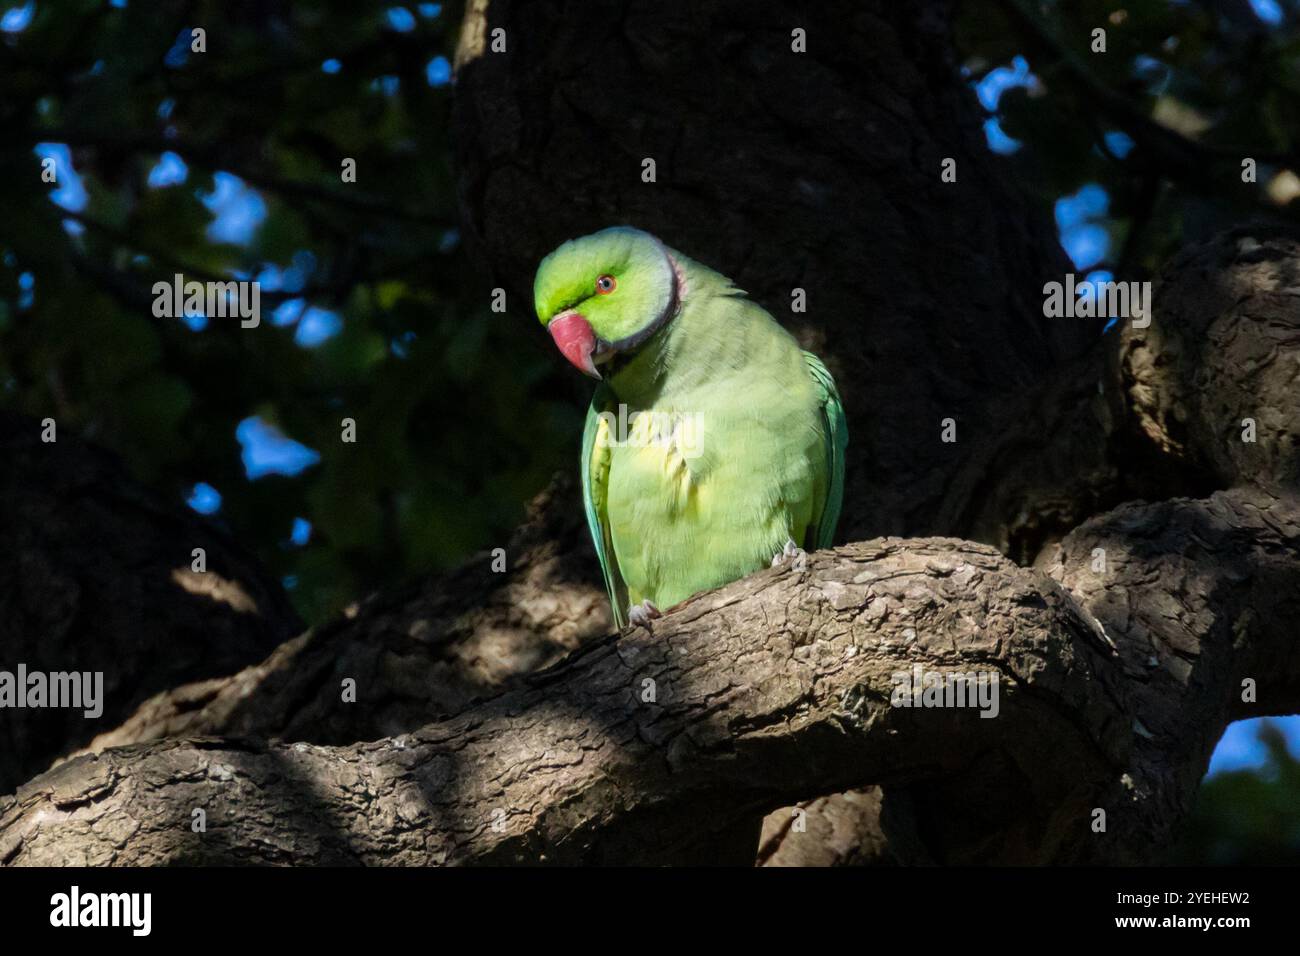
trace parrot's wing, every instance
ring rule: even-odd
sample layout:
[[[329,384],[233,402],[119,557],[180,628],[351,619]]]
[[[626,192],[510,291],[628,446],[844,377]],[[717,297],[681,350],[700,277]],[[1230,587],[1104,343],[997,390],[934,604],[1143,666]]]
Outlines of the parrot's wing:
[[[842,507],[846,453],[848,441],[847,424],[841,400],[832,377],[821,361],[812,353],[805,351],[804,355],[819,398],[828,441],[826,471],[826,496],[819,513],[815,515],[807,537],[814,549],[831,547]]]
[[[613,393],[602,383],[596,390],[587,414],[583,436],[580,468],[584,509],[590,533],[601,568],[616,627],[622,628],[627,625],[626,614],[627,602],[626,587],[620,576],[613,552],[607,508],[607,497],[611,450],[608,432],[608,418],[602,419],[600,413],[613,410]]]

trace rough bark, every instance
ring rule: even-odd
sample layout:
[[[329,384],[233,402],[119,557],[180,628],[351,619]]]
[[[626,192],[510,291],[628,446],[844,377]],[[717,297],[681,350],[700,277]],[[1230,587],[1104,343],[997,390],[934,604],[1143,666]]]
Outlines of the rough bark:
[[[949,539],[885,539],[814,554],[807,572],[767,571],[685,602],[654,626],[597,642],[514,690],[410,734],[344,747],[200,739],[130,746],[74,759],[0,801],[0,861],[20,865],[67,861],[69,852],[91,863],[587,863],[680,861],[735,822],[807,795],[873,784],[907,795],[910,844],[890,842],[906,862],[1121,862],[1144,857],[1185,812],[1218,732],[1244,709],[1230,702],[1240,674],[1260,675],[1261,712],[1282,712],[1300,705],[1300,652],[1280,637],[1300,605],[1300,510],[1295,499],[1252,490],[1217,494],[1208,500],[1129,505],[1081,527],[1064,541],[1050,570],[1081,593],[1083,604],[1041,571],[1019,568],[988,547]],[[970,709],[891,707],[894,676],[917,665],[934,672],[994,672],[1001,691],[995,720]],[[1112,553],[1106,574],[1089,571],[1098,541]],[[189,824],[196,808],[206,812],[207,831],[195,834]],[[1106,832],[1091,829],[1096,808],[1108,811]],[[1114,657],[1099,634],[1104,627],[1121,648]]]
[[[1296,495],[1244,488],[1218,493],[1205,500],[1129,504],[1084,524],[1040,558],[1040,565],[1071,592],[1118,642],[1133,733],[1133,751],[1125,776],[1113,780],[1104,805],[1114,808],[1105,840],[1093,847],[1095,859],[1139,862],[1170,840],[1189,808],[1212,751],[1228,720],[1294,713],[1300,708],[1300,643],[1295,642],[1294,625],[1300,618],[1300,517]],[[1093,570],[1103,557],[1105,570]]]
[[[764,819],[756,865],[776,867],[803,866],[848,866],[889,865],[895,862],[880,824],[882,797],[880,787],[871,787],[801,802],[795,806],[774,811]]]
[[[1248,483],[1295,488],[1300,481],[1300,365],[1300,238],[1294,233],[1252,226],[1186,250],[1166,267],[1158,292],[1156,317],[1148,329],[1125,328],[1121,352],[1124,388],[1137,428],[1157,447],[1169,466],[1207,473],[1220,487]],[[1255,423],[1255,440],[1244,441],[1246,419]]]
[[[1106,660],[1087,649],[1091,626],[1066,594],[1037,572],[1017,568],[991,549],[950,540],[886,540],[813,556],[808,574],[767,572],[685,603],[655,626],[598,643],[514,691],[401,738],[345,747],[169,741],[78,758],[25,786],[0,809],[0,859],[15,863],[51,862],[76,845],[93,862],[451,862],[671,860],[745,813],[766,810],[816,789],[827,791],[878,781],[922,780],[971,768],[983,754],[1012,754],[1041,770],[1030,783],[1034,807],[1084,809],[1087,794],[1122,757],[1127,729],[1110,715],[1115,703],[1090,676]],[[931,667],[994,668],[1006,677],[1000,720],[952,710],[912,711],[889,707],[890,675],[918,661]],[[192,808],[207,808],[209,831],[198,836],[186,825]],[[1023,817],[1024,844],[1043,844]],[[504,811],[504,829],[491,827],[497,810]]]

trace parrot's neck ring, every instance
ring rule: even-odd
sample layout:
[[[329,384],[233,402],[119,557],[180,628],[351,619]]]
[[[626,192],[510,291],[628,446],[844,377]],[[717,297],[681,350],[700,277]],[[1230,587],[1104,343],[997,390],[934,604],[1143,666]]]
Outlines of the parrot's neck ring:
[[[598,363],[604,355],[612,358],[620,353],[625,353],[637,348],[658,332],[679,312],[684,290],[684,274],[679,264],[666,249],[660,246],[673,277],[669,299],[662,311],[651,323],[631,335],[612,342],[599,339],[593,357]]]

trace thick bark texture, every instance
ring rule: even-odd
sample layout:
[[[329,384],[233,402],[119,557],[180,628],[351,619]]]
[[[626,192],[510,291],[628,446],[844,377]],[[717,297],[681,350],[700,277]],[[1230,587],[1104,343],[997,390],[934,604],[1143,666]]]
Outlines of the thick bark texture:
[[[1300,498],[1247,488],[1218,493],[1208,499],[1129,504],[1083,524],[1039,559],[1043,568],[1076,596],[1080,605],[1119,643],[1121,680],[1106,681],[1126,698],[1132,733],[1132,752],[1124,774],[1114,779],[1101,805],[1113,808],[1105,838],[1090,846],[1092,860],[1138,862],[1169,841],[1188,810],[1215,744],[1228,720],[1295,713],[1300,709],[1300,644],[1295,641],[1294,626],[1300,615]]]
[[[169,741],[78,758],[26,786],[0,809],[0,860],[35,863],[64,858],[73,832],[88,860],[123,863],[154,861],[449,862],[671,860],[746,812],[767,810],[809,792],[880,781],[921,781],[992,765],[1050,818],[1083,817],[1099,786],[1123,764],[1130,734],[1096,674],[1109,660],[1090,650],[1093,627],[1067,595],[1039,573],[1017,568],[991,549],[950,540],[885,540],[812,556],[808,573],[769,571],[688,602],[654,626],[599,643],[511,692],[416,732],[376,743],[341,747]],[[931,668],[994,669],[1004,682],[999,719],[986,721],[973,711],[890,708],[891,675],[918,663]],[[1042,821],[1021,817],[1004,852],[1043,852]],[[193,808],[207,811],[208,831],[199,836],[186,824]]]
[[[880,823],[882,797],[880,787],[871,787],[801,802],[797,806],[775,811],[764,819],[757,862],[761,866],[851,866],[888,865],[894,862]]]
[[[1300,602],[1300,510],[1293,501],[1250,490],[1194,501],[1128,506],[1080,528],[1064,542],[1049,570],[1067,582],[1078,578],[1084,605],[1042,572],[1017,567],[988,547],[947,539],[884,539],[812,555],[807,572],[769,571],[695,598],[646,629],[597,642],[505,694],[409,734],[343,747],[201,739],[138,745],[75,758],[0,802],[0,861],[15,863],[89,862],[550,863],[678,862],[740,820],[815,792],[877,784],[905,795],[908,841],[891,846],[914,862],[1116,862],[1142,857],[1186,807],[1225,720],[1251,709],[1231,702],[1240,675],[1255,674],[1272,713],[1300,705],[1300,655],[1277,639]],[[932,672],[992,673],[1000,691],[995,718],[971,709],[891,706],[898,677],[919,667]],[[1114,552],[1107,572],[1090,571],[1098,543]],[[1092,828],[1098,809],[1107,812],[1105,832]],[[202,810],[206,831],[194,832],[195,810]],[[1102,629],[1119,644],[1113,656]]]
[[[1300,255],[1300,237],[1255,227],[1244,229],[1187,250],[1167,268],[1158,292],[1157,317],[1147,329],[1126,328],[1121,351],[1123,386],[1138,428],[1171,465],[1205,474],[1220,486],[1251,483],[1296,488],[1300,483]]]

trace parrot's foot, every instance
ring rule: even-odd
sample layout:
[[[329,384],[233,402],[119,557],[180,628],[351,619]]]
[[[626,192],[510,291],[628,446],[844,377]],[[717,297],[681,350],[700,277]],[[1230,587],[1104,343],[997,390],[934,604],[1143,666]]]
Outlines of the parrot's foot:
[[[793,540],[788,539],[783,550],[779,552],[772,558],[771,567],[780,567],[788,563],[792,569],[798,572],[806,571],[807,561],[807,554],[803,549],[799,548]]]
[[[651,621],[662,616],[660,611],[651,601],[647,600],[629,607],[628,619],[631,626],[635,627],[642,626],[649,629]]]

